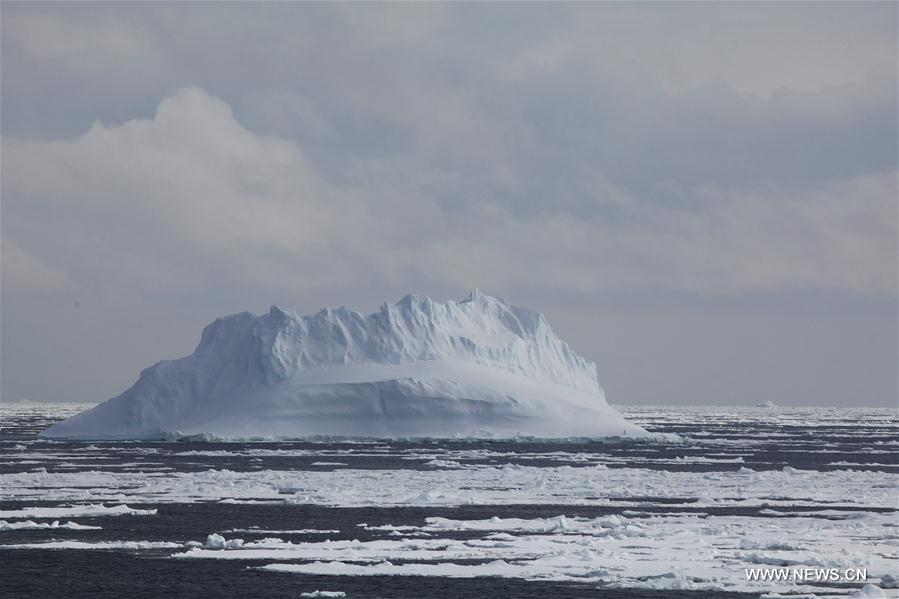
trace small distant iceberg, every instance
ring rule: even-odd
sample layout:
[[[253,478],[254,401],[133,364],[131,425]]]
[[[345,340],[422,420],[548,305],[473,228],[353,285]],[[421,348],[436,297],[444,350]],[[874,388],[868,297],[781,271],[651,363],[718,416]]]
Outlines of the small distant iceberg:
[[[45,430],[42,437],[89,440],[112,439],[251,439],[329,437],[393,438],[398,437],[447,437],[642,438],[656,436],[627,421],[605,401],[594,364],[581,357],[555,335],[544,316],[475,290],[464,300],[443,302],[409,294],[395,304],[384,303],[378,312],[367,316],[341,306],[304,317],[275,305],[261,317],[246,312],[221,318],[206,327],[193,355],[159,363],[143,371],[135,385],[118,396]]]
[[[769,400],[767,401],[756,404],[756,407],[769,408],[775,408],[780,407],[771,401]]]

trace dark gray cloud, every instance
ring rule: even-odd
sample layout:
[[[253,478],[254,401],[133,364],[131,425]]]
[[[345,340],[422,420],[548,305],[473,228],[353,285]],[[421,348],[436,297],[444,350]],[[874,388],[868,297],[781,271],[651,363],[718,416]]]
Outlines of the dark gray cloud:
[[[3,397],[54,400],[108,398],[153,360],[189,352],[204,323],[223,313],[281,303],[305,312],[338,303],[365,310],[410,291],[455,298],[474,285],[546,312],[562,336],[598,365],[612,401],[738,403],[763,397],[785,404],[891,404],[896,402],[897,78],[896,4],[442,4],[396,5],[276,3],[6,4],[2,4]]]

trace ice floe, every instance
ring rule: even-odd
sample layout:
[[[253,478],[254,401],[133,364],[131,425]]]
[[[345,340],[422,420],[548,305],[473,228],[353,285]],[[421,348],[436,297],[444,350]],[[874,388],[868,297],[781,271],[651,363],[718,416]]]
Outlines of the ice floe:
[[[133,516],[154,515],[158,513],[156,509],[134,509],[125,504],[109,506],[102,504],[81,505],[58,507],[30,507],[18,509],[5,509],[0,512],[0,516],[7,518],[36,518],[93,517],[122,516],[126,515]]]
[[[58,529],[81,530],[99,530],[103,528],[99,526],[83,525],[72,521],[62,522],[55,520],[49,523],[43,522],[35,522],[31,520],[27,520],[23,522],[8,522],[4,520],[0,520],[0,531],[23,530],[37,530]]]

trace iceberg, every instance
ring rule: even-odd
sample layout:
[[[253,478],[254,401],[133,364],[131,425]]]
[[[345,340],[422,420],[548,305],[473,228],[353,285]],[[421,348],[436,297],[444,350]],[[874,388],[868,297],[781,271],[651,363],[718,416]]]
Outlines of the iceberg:
[[[594,364],[581,357],[555,335],[544,316],[475,290],[464,300],[443,302],[410,294],[368,316],[346,308],[326,308],[309,317],[275,306],[261,317],[245,312],[220,318],[205,328],[194,354],[179,359],[162,361],[142,371],[138,381],[120,395],[46,429],[41,434],[44,438],[94,440],[146,440],[181,438],[252,439],[330,437],[395,438],[629,437],[647,437],[650,433],[626,420],[606,402]]]

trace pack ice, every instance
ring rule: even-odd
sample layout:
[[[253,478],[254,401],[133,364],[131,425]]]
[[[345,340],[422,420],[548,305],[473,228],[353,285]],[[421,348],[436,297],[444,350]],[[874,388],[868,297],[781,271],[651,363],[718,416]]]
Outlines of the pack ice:
[[[151,439],[196,436],[225,439],[335,437],[644,437],[648,432],[629,423],[605,401],[594,364],[579,356],[554,334],[544,316],[474,290],[464,301],[438,301],[409,294],[395,304],[386,303],[369,317],[346,308],[324,309],[312,316],[301,316],[276,306],[260,317],[246,312],[221,318],[206,327],[194,353],[184,358],[160,362],[142,372],[137,382],[122,394],[45,430],[43,437],[78,439]]]

